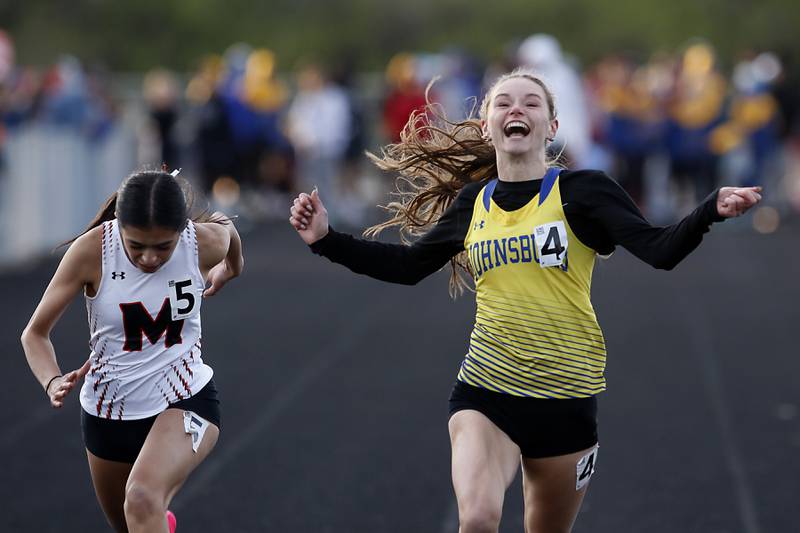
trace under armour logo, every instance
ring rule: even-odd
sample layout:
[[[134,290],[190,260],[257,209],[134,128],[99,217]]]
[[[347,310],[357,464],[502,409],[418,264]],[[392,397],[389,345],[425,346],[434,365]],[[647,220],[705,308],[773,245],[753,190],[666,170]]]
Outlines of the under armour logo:
[[[485,225],[485,220],[481,220],[480,222],[476,222],[473,226],[473,229],[476,230],[483,229]]]
[[[119,278],[120,279],[124,280],[125,278],[125,273],[124,271],[120,272],[113,271],[112,274],[112,279],[115,280]]]

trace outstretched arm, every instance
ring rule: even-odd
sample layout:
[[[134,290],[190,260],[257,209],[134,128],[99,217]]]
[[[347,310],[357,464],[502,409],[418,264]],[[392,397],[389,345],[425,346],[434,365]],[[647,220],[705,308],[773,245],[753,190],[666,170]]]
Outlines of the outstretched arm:
[[[564,208],[571,226],[581,240],[602,254],[610,253],[616,245],[621,245],[638,258],[656,268],[669,270],[673,268],[698,246],[712,224],[734,216],[739,216],[760,200],[760,188],[723,188],[706,198],[696,209],[681,220],[668,226],[653,226],[647,221],[631,198],[614,180],[598,172],[588,173],[574,177],[563,187],[569,190],[569,199]]]
[[[310,245],[313,252],[326,257],[333,262],[344,265],[352,271],[384,281],[409,285],[415,284],[444,266],[448,260],[463,250],[463,242],[471,216],[472,202],[462,189],[462,194],[458,196],[432,229],[412,245],[382,243],[358,238],[332,230],[328,225],[327,211],[316,190],[310,194],[302,193],[296,198],[291,209],[290,222],[305,243]]]

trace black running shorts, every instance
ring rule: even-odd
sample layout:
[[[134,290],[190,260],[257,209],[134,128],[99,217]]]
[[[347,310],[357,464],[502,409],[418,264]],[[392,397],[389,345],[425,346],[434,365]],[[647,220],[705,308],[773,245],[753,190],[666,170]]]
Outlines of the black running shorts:
[[[492,391],[456,381],[449,400],[449,412],[450,416],[461,410],[476,410],[484,415],[520,447],[522,456],[530,458],[542,458],[570,454],[590,448],[597,444],[597,401],[595,397],[568,399],[545,399],[516,396]]]
[[[92,415],[81,409],[81,424],[84,443],[89,452],[98,457],[107,460],[133,464],[138,456],[148,434],[158,415],[136,420],[118,420],[102,418]],[[220,428],[221,417],[219,401],[217,397],[217,391],[213,379],[192,397],[169,405],[167,409],[173,408],[191,411]]]

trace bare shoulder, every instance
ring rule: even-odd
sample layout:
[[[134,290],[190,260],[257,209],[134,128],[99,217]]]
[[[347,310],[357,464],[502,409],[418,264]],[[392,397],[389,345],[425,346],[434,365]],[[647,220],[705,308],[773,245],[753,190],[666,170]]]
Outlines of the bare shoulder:
[[[99,226],[88,231],[76,239],[69,247],[61,262],[61,268],[68,272],[73,276],[84,283],[91,285],[98,283],[101,276],[102,238],[102,228]]]
[[[88,231],[71,243],[60,263],[31,319],[28,328],[39,335],[47,336],[53,326],[70,303],[81,290],[86,290],[86,295],[93,296],[100,282],[102,245],[102,228],[95,228]]]
[[[199,248],[227,247],[227,244],[230,238],[228,225],[232,223],[228,220],[221,220],[213,222],[201,222],[195,223],[198,244]]]
[[[91,229],[76,239],[70,246],[69,251],[76,256],[79,260],[87,262],[95,262],[99,265],[102,254],[102,227],[98,226]]]
[[[207,269],[223,260],[227,252],[230,241],[230,231],[228,225],[233,223],[228,219],[212,222],[195,223],[199,254],[201,262]]]

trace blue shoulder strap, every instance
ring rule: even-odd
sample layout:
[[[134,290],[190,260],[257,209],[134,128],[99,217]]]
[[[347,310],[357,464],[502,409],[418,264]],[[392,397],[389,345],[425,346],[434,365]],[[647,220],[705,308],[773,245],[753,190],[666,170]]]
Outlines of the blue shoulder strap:
[[[540,189],[538,205],[542,205],[551,191],[554,185],[556,180],[560,173],[561,169],[557,167],[550,167],[543,178],[542,184]]]
[[[539,195],[539,205],[542,205],[551,191],[557,177],[559,176],[561,169],[557,167],[550,167],[547,171],[543,179]],[[497,185],[498,180],[495,178],[490,181],[484,188],[483,201],[484,208],[488,212],[490,209],[490,200]]]
[[[490,209],[490,200],[495,189],[497,185],[497,178],[490,181],[484,188],[483,200],[483,204],[487,213]]]

